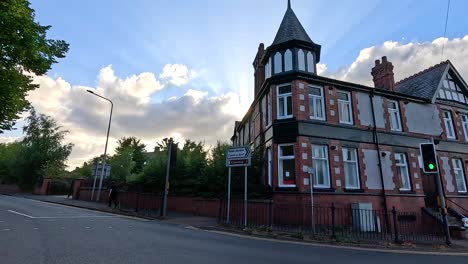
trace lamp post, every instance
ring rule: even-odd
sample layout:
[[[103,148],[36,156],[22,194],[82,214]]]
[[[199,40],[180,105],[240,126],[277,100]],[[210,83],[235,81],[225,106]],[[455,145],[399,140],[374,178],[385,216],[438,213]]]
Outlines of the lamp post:
[[[107,101],[111,103],[111,108],[108,126],[104,154],[102,158],[102,167],[98,191],[96,199],[97,202],[99,202],[103,179],[104,177],[104,172],[106,164],[106,158],[108,142],[110,129],[111,122],[113,109],[113,102],[109,99],[95,93],[91,90],[86,91],[90,93]],[[97,175],[95,175],[92,192],[91,199],[92,201],[94,193],[95,189]]]

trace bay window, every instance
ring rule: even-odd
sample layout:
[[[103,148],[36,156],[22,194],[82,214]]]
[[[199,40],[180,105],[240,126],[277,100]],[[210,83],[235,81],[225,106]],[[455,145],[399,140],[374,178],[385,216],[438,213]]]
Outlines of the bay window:
[[[303,50],[301,49],[299,49],[298,54],[298,66],[299,70],[304,71],[305,71],[305,54]]]
[[[308,68],[307,71],[311,73],[314,73],[315,71],[315,65],[313,57],[312,52],[308,51],[310,52],[307,52],[307,64]]]
[[[285,71],[289,71],[293,69],[292,56],[292,52],[289,48],[284,54],[284,59]]]
[[[280,52],[276,52],[276,54],[274,56],[274,71],[275,75],[277,73],[283,72],[282,63],[282,54]]]

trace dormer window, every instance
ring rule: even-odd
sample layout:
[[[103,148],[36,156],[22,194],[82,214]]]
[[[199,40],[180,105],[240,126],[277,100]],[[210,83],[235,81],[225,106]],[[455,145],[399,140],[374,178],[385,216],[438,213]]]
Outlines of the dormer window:
[[[283,71],[282,62],[282,56],[280,52],[276,52],[274,56],[274,74],[279,73]]]
[[[284,58],[285,71],[291,71],[293,69],[292,56],[292,51],[289,49],[285,51]]]

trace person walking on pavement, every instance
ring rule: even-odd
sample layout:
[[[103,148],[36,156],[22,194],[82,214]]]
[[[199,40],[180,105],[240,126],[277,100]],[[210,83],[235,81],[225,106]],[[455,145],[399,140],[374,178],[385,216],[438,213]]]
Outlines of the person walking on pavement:
[[[108,206],[111,207],[111,204],[114,203],[114,208],[118,206],[118,194],[117,187],[113,184],[110,189],[109,193],[109,197]]]

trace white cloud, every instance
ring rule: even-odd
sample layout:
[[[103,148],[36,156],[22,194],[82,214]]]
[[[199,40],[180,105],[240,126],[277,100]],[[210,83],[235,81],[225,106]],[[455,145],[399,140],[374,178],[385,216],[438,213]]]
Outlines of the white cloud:
[[[186,84],[192,79],[198,76],[197,72],[193,70],[188,68],[186,65],[180,64],[167,64],[163,67],[163,71],[160,75],[159,78],[168,82],[176,86],[182,86]]]
[[[398,81],[436,64],[440,63],[441,57],[442,45],[445,44],[443,60],[449,59],[465,79],[468,78],[468,39],[468,34],[462,38],[449,39],[445,38],[438,38],[430,42],[412,42],[404,44],[396,41],[387,41],[382,44],[366,48],[362,50],[352,64],[343,67],[333,72],[327,70],[326,65],[319,65],[318,72],[325,76],[342,80],[373,86],[372,79],[370,72],[376,59],[381,59],[382,56],[387,56],[388,60],[392,62],[394,66],[395,80]]]
[[[104,152],[105,139],[110,107],[109,103],[86,92],[89,89],[114,101],[114,108],[109,143],[108,152],[112,153],[116,146],[116,141],[123,136],[135,136],[141,138],[151,152],[156,142],[163,138],[172,136],[180,141],[185,138],[200,141],[204,141],[209,145],[214,144],[218,139],[228,140],[232,132],[232,126],[236,117],[233,113],[224,111],[226,106],[234,108],[236,104],[235,97],[231,95],[208,96],[208,91],[202,90],[188,89],[184,94],[170,97],[157,103],[150,103],[151,97],[157,95],[159,91],[165,88],[164,83],[171,82],[178,85],[185,85],[194,75],[194,71],[182,64],[165,66],[160,81],[156,78],[154,73],[146,72],[123,78],[116,76],[110,65],[100,70],[95,87],[75,86],[60,78],[54,79],[48,76],[34,77],[35,82],[41,87],[30,93],[28,97],[32,104],[39,112],[52,116],[65,129],[70,131],[65,140],[75,144],[69,160],[69,167],[73,168],[85,161]],[[177,74],[169,75],[167,69],[174,69]]]

